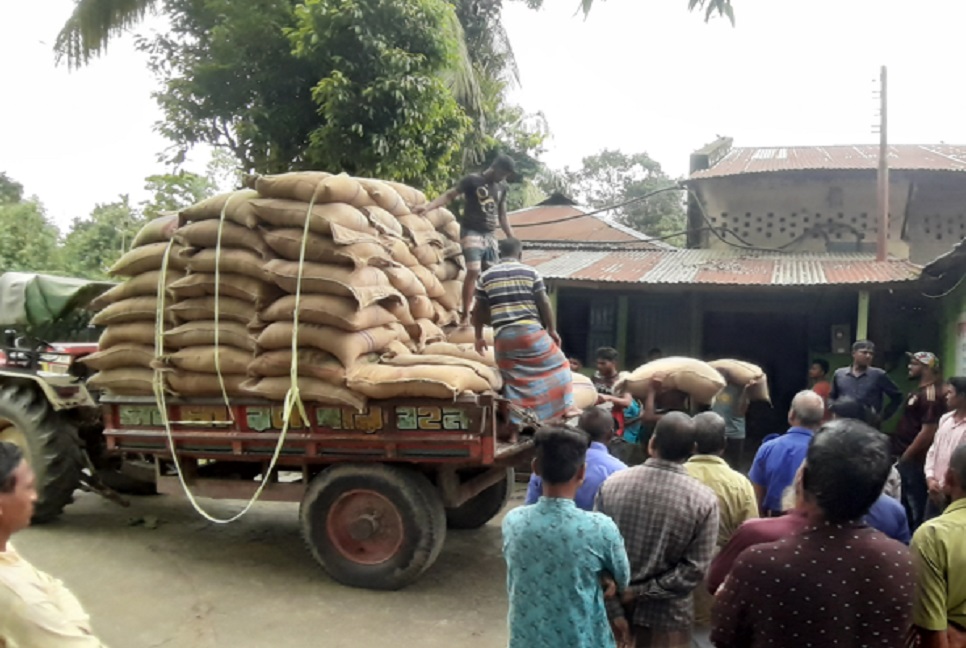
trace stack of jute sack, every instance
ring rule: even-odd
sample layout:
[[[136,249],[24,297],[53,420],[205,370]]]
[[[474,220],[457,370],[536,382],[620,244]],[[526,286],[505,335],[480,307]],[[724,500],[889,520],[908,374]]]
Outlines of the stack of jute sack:
[[[761,368],[754,364],[738,360],[724,359],[707,362],[687,357],[666,357],[647,363],[626,374],[617,389],[624,389],[637,398],[644,398],[651,387],[655,378],[659,378],[661,389],[674,389],[688,394],[695,405],[710,405],[728,383],[747,388],[750,400],[769,401],[767,377]]]
[[[412,208],[427,201],[421,192],[400,184],[313,171],[254,178],[251,189],[216,196],[182,211],[179,228],[171,232],[174,279],[167,284],[170,295],[164,313],[172,328],[164,334],[164,354],[154,358],[153,346],[137,359],[163,373],[168,391],[186,397],[226,394],[281,400],[292,386],[292,366],[296,363],[300,397],[306,401],[363,407],[366,399],[401,396],[453,398],[461,393],[497,390],[501,384],[491,354],[479,355],[465,339],[465,329],[456,329],[451,343],[446,332],[458,322],[464,271],[459,241],[459,227],[453,215],[444,208],[416,216]]]

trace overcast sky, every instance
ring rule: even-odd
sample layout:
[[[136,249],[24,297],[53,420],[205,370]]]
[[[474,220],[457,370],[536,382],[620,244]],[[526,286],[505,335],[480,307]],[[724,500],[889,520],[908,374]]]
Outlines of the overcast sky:
[[[699,15],[686,12],[687,0],[598,0],[588,20],[573,13],[578,0],[544,0],[549,7],[536,13],[511,0],[505,0],[505,20],[521,70],[522,84],[513,97],[528,110],[544,112],[553,134],[544,160],[556,167],[579,164],[580,158],[606,147],[651,154],[672,176],[686,173],[689,153],[720,134],[733,136],[737,146],[873,143],[876,102],[872,95],[880,64],[890,65],[890,140],[896,143],[966,143],[966,93],[960,80],[966,2],[954,0],[735,0],[737,26],[718,19],[706,25]],[[156,84],[129,36],[113,43],[108,54],[80,72],[54,66],[51,43],[74,3],[70,0],[0,3],[0,49],[4,86],[0,109],[0,169],[24,184],[28,193],[38,195],[60,227],[123,192],[143,200],[143,177],[165,170],[156,158],[166,142],[151,130],[159,115],[150,95]],[[203,171],[206,153],[200,153],[192,170]]]

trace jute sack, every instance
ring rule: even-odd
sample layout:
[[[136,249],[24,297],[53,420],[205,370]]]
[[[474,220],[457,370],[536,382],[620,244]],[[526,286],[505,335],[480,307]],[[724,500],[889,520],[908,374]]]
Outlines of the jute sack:
[[[391,239],[386,242],[390,248],[392,260],[406,267],[411,267],[420,265],[419,260],[415,257],[409,244],[400,239]]]
[[[392,316],[396,321],[405,327],[409,327],[415,325],[416,320],[410,309],[410,303],[404,299],[395,299],[391,300],[386,300],[380,303]]]
[[[120,257],[111,267],[108,272],[113,275],[132,277],[145,273],[161,269],[164,256],[169,244],[165,242],[159,242],[132,249]],[[186,267],[184,261],[180,256],[182,249],[181,245],[173,244],[169,255],[168,270],[182,270]]]
[[[414,319],[434,319],[436,314],[435,309],[433,305],[433,301],[426,296],[422,295],[418,295],[407,298],[410,313]]]
[[[409,366],[420,365],[465,367],[472,370],[479,376],[488,382],[490,389],[498,392],[502,387],[502,378],[498,370],[481,362],[451,355],[424,354],[420,354],[396,356],[386,355],[379,361],[383,364],[394,366]]]
[[[331,235],[333,224],[349,229],[373,235],[377,233],[371,226],[366,216],[358,209],[349,204],[337,203],[330,204],[318,203],[313,206],[310,218],[309,231],[323,235]],[[294,228],[303,229],[308,212],[308,204],[291,200],[271,199],[258,199],[251,202],[260,220],[277,228]]]
[[[314,293],[352,297],[362,308],[387,298],[400,296],[382,270],[372,267],[354,268],[329,264],[306,262],[303,266],[301,280],[301,294]],[[264,264],[265,271],[279,287],[291,294],[296,293],[299,277],[299,263],[294,261],[274,260]]]
[[[445,333],[434,323],[429,319],[422,318],[416,319],[413,325],[405,327],[412,341],[416,343],[417,348],[423,348],[427,344],[445,341],[446,337]]]
[[[115,302],[128,298],[144,296],[156,296],[161,271],[151,271],[128,279],[105,292],[90,302],[89,310],[96,312]],[[182,271],[169,271],[164,279],[167,287],[185,275]]]
[[[451,221],[453,222],[446,223],[439,231],[448,238],[451,242],[458,242],[461,237],[461,229],[460,224],[456,221]],[[455,256],[457,253],[454,248],[450,247],[451,255]]]
[[[228,206],[225,212],[225,220],[249,228],[253,228],[259,223],[252,204],[252,199],[258,198],[258,192],[246,189],[217,195],[184,209],[180,213],[181,221],[186,222],[219,219],[227,202]]]
[[[155,356],[154,346],[139,344],[118,344],[110,348],[105,349],[81,358],[80,361],[95,371],[101,371],[126,367],[149,367]]]
[[[434,309],[434,315],[433,319],[435,323],[441,327],[456,326],[460,321],[460,313],[457,311],[447,309],[437,302],[432,302]]]
[[[376,203],[358,180],[346,174],[340,174],[331,176],[322,181],[317,202],[330,203],[346,203],[358,207],[367,207]]]
[[[580,409],[586,409],[596,405],[598,397],[598,393],[591,379],[583,374],[577,373],[572,373],[573,401],[574,406]]]
[[[311,349],[299,349],[298,354],[298,375],[317,379],[328,383],[342,385],[345,381],[345,370],[342,364],[333,356],[325,352]],[[290,349],[261,352],[248,365],[248,374],[255,377],[289,377],[291,373],[292,360],[293,356]]]
[[[448,332],[447,341],[456,344],[475,344],[475,329],[471,326],[460,326]],[[486,326],[483,328],[484,338],[488,345],[492,347],[494,338],[494,333],[492,327]]]
[[[458,280],[462,281],[465,275],[462,268],[452,259],[446,259],[442,262],[437,264],[433,269],[434,273],[437,277],[445,286],[445,282],[450,281]]]
[[[366,405],[365,397],[338,385],[308,377],[299,377],[298,382],[299,393],[302,401],[333,405],[342,405],[351,407],[359,411],[363,410]],[[250,395],[274,401],[280,401],[284,400],[291,386],[291,381],[289,377],[266,377],[258,379],[251,379],[244,384],[245,392]]]
[[[216,327],[214,321],[196,321],[180,325],[164,334],[165,345],[176,349],[212,345],[216,343],[215,337]],[[219,345],[227,345],[250,351],[255,351],[255,339],[249,332],[246,326],[237,322],[220,320],[217,329]]]
[[[358,331],[388,324],[397,321],[395,316],[380,304],[375,304],[360,308],[354,298],[334,295],[302,294],[299,306],[299,321],[309,323],[332,326],[349,331]],[[266,323],[281,321],[291,322],[294,318],[296,299],[294,295],[286,295],[271,304],[260,313],[259,320]],[[397,299],[395,303],[403,303]]]
[[[377,180],[363,179],[359,179],[359,181],[367,192],[372,200],[381,208],[395,217],[399,217],[409,213],[410,210],[403,198],[394,188],[387,183]]]
[[[456,218],[447,208],[437,208],[424,214],[425,217],[436,230],[441,230],[449,223],[456,222]]]
[[[460,310],[462,303],[462,292],[464,281],[454,280],[441,283],[444,289],[444,294],[438,298],[439,303],[449,310]]]
[[[181,321],[199,321],[214,320],[217,311],[219,321],[230,321],[242,323],[247,325],[255,315],[252,304],[243,300],[231,297],[220,296],[218,300],[211,296],[191,298],[172,304],[168,310],[172,313]]]
[[[162,361],[165,365],[192,372],[208,374],[216,374],[215,357],[216,348],[220,350],[218,361],[222,375],[243,375],[247,373],[249,364],[253,357],[253,352],[244,350],[231,346],[223,345],[219,347],[211,346],[199,346],[186,348],[166,356]]]
[[[221,240],[222,252],[227,248],[240,248],[249,250],[264,258],[271,258],[267,253],[268,248],[257,231],[227,221],[221,224],[222,231]],[[219,222],[215,220],[205,220],[184,225],[177,230],[174,235],[175,240],[186,247],[209,248],[216,248],[218,243]]]
[[[439,299],[445,295],[445,290],[442,285],[430,269],[420,265],[410,269],[418,278],[426,290],[427,295],[432,299]]]
[[[317,171],[304,171],[273,175],[258,176],[255,181],[254,187],[258,194],[270,198],[278,198],[307,203],[311,200],[314,193],[320,191],[322,181],[332,176],[330,173]]]
[[[153,296],[143,296],[130,298],[118,301],[108,306],[94,316],[91,320],[91,324],[98,326],[108,326],[119,324],[142,321],[153,322],[157,316],[158,298]],[[165,314],[165,321],[171,323],[175,322],[174,318],[167,308]]]
[[[227,297],[241,300],[251,304],[256,308],[261,308],[275,300],[282,294],[280,289],[274,285],[249,276],[230,273],[220,273],[218,285],[219,297]],[[216,286],[215,275],[211,273],[200,273],[187,276],[171,284],[169,290],[178,300],[214,296]]]
[[[474,344],[456,344],[449,342],[441,342],[429,344],[423,350],[423,355],[443,355],[475,361],[490,367],[496,367],[494,352],[492,346],[488,347],[483,355],[476,352]]]
[[[398,266],[384,268],[383,272],[395,289],[405,297],[426,296],[426,288],[414,271],[421,266],[416,265],[412,267]]]
[[[626,390],[637,398],[645,397],[652,377],[663,373],[662,388],[674,389],[687,393],[699,404],[710,404],[714,398],[725,386],[725,382],[720,373],[710,365],[700,360],[684,357],[667,357],[650,362],[629,373],[623,383]]]
[[[490,383],[468,367],[454,366],[418,365],[404,367],[379,364],[364,364],[351,368],[348,374],[347,384],[350,389],[374,399],[408,398],[433,398],[453,400],[463,392],[483,393],[490,390]]]
[[[392,181],[381,181],[385,184],[393,188],[403,199],[410,207],[424,204],[428,202],[424,193],[410,186],[400,183]]]
[[[463,258],[462,253],[462,247],[458,239],[448,241],[443,245],[442,253],[445,259],[451,259],[458,260],[462,263]]]
[[[108,326],[101,335],[98,344],[99,350],[103,351],[116,346],[125,344],[148,345],[154,347],[156,335],[155,321],[141,321]]]
[[[362,210],[368,217],[372,227],[382,234],[398,238],[403,236],[403,227],[394,215],[378,206],[369,206]]]
[[[213,397],[222,395],[222,389],[218,377],[212,373],[199,373],[181,370],[164,371],[165,379],[171,393],[175,395],[189,397]],[[222,380],[226,393],[230,396],[242,396],[247,394],[241,386],[247,379],[246,375],[222,374]]]
[[[443,260],[441,247],[430,243],[423,243],[425,244],[415,246],[412,250],[413,256],[418,260],[420,265],[431,268],[435,272],[435,267]]]
[[[177,228],[179,224],[179,218],[177,213],[170,213],[151,220],[143,226],[141,228],[132,240],[131,247],[133,248],[155,243],[169,241]]]
[[[250,251],[236,248],[223,248],[219,257],[216,249],[210,248],[203,249],[191,248],[185,248],[180,257],[187,268],[193,273],[214,273],[217,265],[220,273],[229,273],[242,275],[255,278],[264,281],[271,281],[263,267],[264,260],[258,255]]]
[[[329,238],[310,232],[305,245],[305,260],[313,262],[360,267],[368,265],[382,266],[389,265],[392,261],[389,250],[374,237],[364,235],[371,240],[345,244],[341,244]],[[282,258],[298,262],[302,247],[303,230],[295,228],[284,228],[264,233],[265,240],[269,247]],[[342,231],[352,231],[341,227]]]
[[[100,371],[92,376],[87,383],[88,388],[107,391],[119,395],[148,395],[153,394],[153,382],[155,373],[152,369],[144,368],[120,368]]]
[[[770,402],[770,397],[766,373],[758,366],[748,362],[731,359],[722,359],[709,362],[711,366],[720,371],[726,380],[741,386],[746,386],[753,381],[757,381],[755,385],[748,388],[747,392],[749,400]]]
[[[364,354],[382,352],[391,341],[398,340],[398,332],[387,326],[374,328],[356,332],[349,332],[329,326],[300,323],[298,329],[298,346],[309,347],[328,352],[337,358],[344,367],[350,367]],[[257,344],[260,350],[269,350],[290,349],[293,333],[293,322],[274,322],[258,335]]]
[[[404,355],[412,355],[413,351],[407,346],[397,340],[396,340],[389,343],[383,351],[382,354],[388,354],[394,357]],[[376,356],[371,360],[374,362],[378,362],[380,356]],[[363,360],[367,360],[369,356],[363,358]]]

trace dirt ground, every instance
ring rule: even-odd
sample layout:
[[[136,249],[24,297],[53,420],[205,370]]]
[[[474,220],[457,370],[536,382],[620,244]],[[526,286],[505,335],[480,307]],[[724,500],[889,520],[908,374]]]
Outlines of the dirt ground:
[[[331,581],[305,549],[298,529],[297,504],[261,503],[239,522],[225,526],[209,523],[195,513],[187,502],[166,496],[131,498],[132,506],[126,510],[95,495],[81,493],[59,521],[23,531],[13,539],[18,550],[40,568],[62,579],[84,603],[102,640],[111,648],[207,647],[348,648],[388,645],[451,648],[498,648],[506,645],[505,570],[500,551],[499,518],[477,531],[450,531],[439,560],[417,583],[400,592],[376,592],[345,587]],[[214,515],[229,516],[238,510],[238,503],[202,501]],[[518,488],[510,506],[520,503],[524,492]]]

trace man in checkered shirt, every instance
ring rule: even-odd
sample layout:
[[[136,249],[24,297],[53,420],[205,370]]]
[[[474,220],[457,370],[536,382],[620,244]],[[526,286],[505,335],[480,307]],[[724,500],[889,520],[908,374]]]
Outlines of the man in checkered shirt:
[[[719,517],[717,499],[712,490],[687,474],[682,464],[691,456],[695,443],[695,426],[690,417],[679,411],[664,416],[657,425],[648,447],[650,458],[642,465],[616,473],[605,481],[599,492],[595,507],[615,521],[623,536],[631,566],[631,584],[624,593],[623,601],[608,600],[608,613],[617,628],[631,626],[636,648],[686,648],[690,647],[693,616],[691,593],[700,584],[709,566],[716,543]]]

